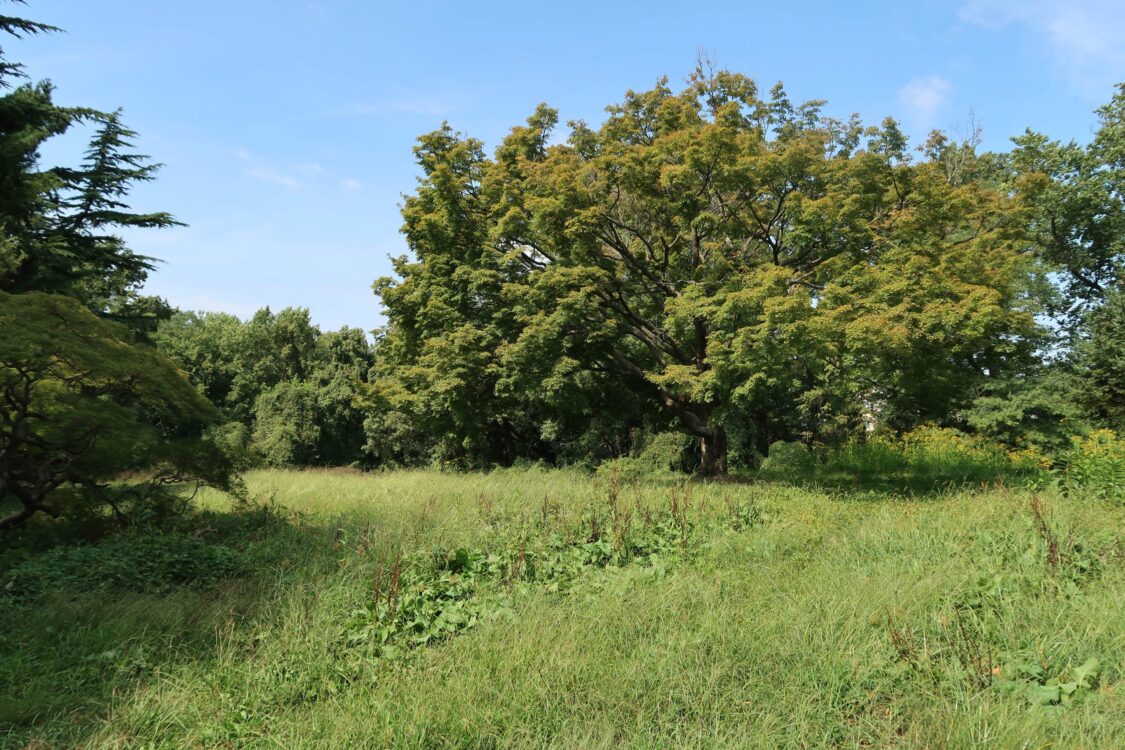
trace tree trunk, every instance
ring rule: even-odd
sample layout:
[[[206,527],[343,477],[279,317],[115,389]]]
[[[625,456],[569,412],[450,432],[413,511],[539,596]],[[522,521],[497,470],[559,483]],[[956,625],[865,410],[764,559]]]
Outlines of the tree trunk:
[[[43,512],[53,517],[58,517],[58,512],[43,504],[47,492],[33,495],[24,488],[15,484],[9,484],[5,486],[9,493],[21,503],[20,509],[0,519],[0,532],[19,526],[38,512]]]
[[[5,531],[21,524],[36,513],[36,509],[24,506],[18,510],[0,519],[0,532]]]
[[[704,476],[721,476],[727,474],[727,439],[724,428],[720,426],[713,426],[708,430],[709,434],[701,436],[700,441],[701,455],[700,474]]]
[[[700,474],[706,476],[721,476],[727,474],[727,438],[724,429],[720,426],[710,424],[710,417],[718,402],[706,403],[692,403],[685,398],[677,395],[658,383],[654,383],[647,378],[644,371],[637,365],[620,353],[614,352],[615,361],[624,372],[650,387],[654,387],[664,405],[680,422],[688,432],[700,438],[701,454]],[[701,347],[706,344],[705,336],[701,341]]]

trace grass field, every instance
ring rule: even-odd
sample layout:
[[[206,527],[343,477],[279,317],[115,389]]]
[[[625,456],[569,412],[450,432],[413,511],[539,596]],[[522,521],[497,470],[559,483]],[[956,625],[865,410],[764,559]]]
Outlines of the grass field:
[[[872,747],[1121,748],[1125,731],[1122,660],[1125,655],[1125,509],[1102,502],[1003,488],[912,495],[803,489],[779,484],[629,484],[562,471],[510,470],[486,474],[302,472],[258,471],[248,477],[250,492],[267,508],[230,510],[220,495],[200,496],[205,513],[142,549],[164,550],[139,556],[129,542],[8,557],[0,603],[0,744],[6,747],[645,748]],[[176,554],[196,566],[185,575]]]

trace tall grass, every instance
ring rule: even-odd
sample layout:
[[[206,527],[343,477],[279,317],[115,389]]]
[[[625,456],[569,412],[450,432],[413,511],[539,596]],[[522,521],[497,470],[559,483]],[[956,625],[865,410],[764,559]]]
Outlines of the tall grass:
[[[922,427],[900,437],[880,435],[846,444],[839,448],[808,450],[802,444],[779,443],[772,446],[758,476],[772,480],[848,487],[920,492],[926,492],[975,484],[1002,482],[1019,482],[1034,478],[1052,464],[1047,457],[1034,451],[1010,451],[999,445],[951,430],[933,427]]]
[[[1112,747],[1125,732],[1121,687],[1125,606],[1125,561],[1119,537],[1125,510],[1109,502],[1028,490],[943,491],[922,502],[899,495],[824,491],[769,484],[650,484],[565,472],[512,470],[483,474],[256,471],[249,478],[250,492],[279,510],[234,524],[218,494],[200,498],[214,514],[188,534],[234,549],[249,568],[223,583],[148,593],[107,588],[90,595],[71,589],[0,605],[0,686],[0,744],[13,747],[284,747],[522,748],[841,747]],[[499,604],[472,627],[389,660],[353,635],[356,613],[385,598],[387,564],[402,558],[421,580],[438,570],[423,563],[462,548],[479,554],[612,537],[614,528],[630,535],[682,516],[686,531],[672,533],[670,547],[581,566],[562,588],[509,574],[479,577],[471,594]]]
[[[1062,457],[1058,483],[1064,494],[1082,497],[1093,497],[1112,501],[1121,504],[1125,504],[1125,441],[1110,430],[1097,430],[1086,436],[1073,439],[1073,446]]]

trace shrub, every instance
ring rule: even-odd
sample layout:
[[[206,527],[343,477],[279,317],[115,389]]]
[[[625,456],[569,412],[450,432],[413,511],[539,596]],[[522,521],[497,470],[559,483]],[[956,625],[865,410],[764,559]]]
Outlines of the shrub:
[[[148,593],[163,593],[179,586],[207,587],[242,572],[245,566],[240,553],[230,547],[214,544],[185,533],[164,533],[138,530],[115,535],[97,544],[77,546],[60,546],[13,566],[0,583],[0,594],[19,599],[33,599],[48,593],[76,594],[103,591],[126,591]]]
[[[778,441],[769,446],[767,458],[762,462],[761,471],[765,473],[792,476],[804,476],[814,469],[814,457],[802,443]]]
[[[879,435],[816,454],[799,443],[774,442],[760,472],[765,476],[776,479],[858,484],[873,481],[901,484],[918,483],[984,481],[1007,475],[1032,474],[1050,465],[1045,456],[1033,449],[1010,451],[1001,445],[951,429],[923,426],[901,436]]]
[[[909,468],[916,473],[926,475],[939,475],[972,478],[987,478],[1011,469],[1007,451],[1000,445],[950,429],[924,426],[903,435],[902,444]]]
[[[622,481],[633,481],[646,478],[667,478],[673,473],[691,470],[685,456],[691,441],[687,436],[676,432],[659,432],[645,439],[637,455],[618,458],[603,462],[597,467],[597,474],[603,476],[614,474]]]
[[[693,441],[687,436],[679,432],[661,432],[653,435],[646,441],[638,457],[646,464],[652,466],[654,470],[673,471],[685,471],[691,468],[685,459],[685,455]]]
[[[660,469],[636,456],[626,456],[606,461],[599,464],[596,469],[596,475],[600,477],[612,477],[625,483],[658,478],[662,475],[668,476],[672,473],[665,469]]]
[[[1085,437],[1074,438],[1072,448],[1062,456],[1059,475],[1059,486],[1065,494],[1092,496],[1125,504],[1125,441],[1110,430],[1096,430]]]

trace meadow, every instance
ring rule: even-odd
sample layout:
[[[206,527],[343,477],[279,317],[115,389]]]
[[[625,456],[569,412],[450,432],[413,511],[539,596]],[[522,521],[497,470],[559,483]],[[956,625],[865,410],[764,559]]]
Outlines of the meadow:
[[[31,531],[1,552],[4,572],[0,585],[0,745],[13,748],[306,747],[484,748],[1113,747],[1125,733],[1121,680],[1125,640],[1125,554],[1120,539],[1125,507],[1098,499],[1004,483],[965,483],[912,492],[757,481],[702,482],[671,478],[625,480],[613,470],[597,474],[532,468],[461,474],[436,472],[256,471],[246,476],[251,502],[235,506],[218,492],[196,497],[197,510],[162,532],[122,532],[96,544],[38,547]]]

